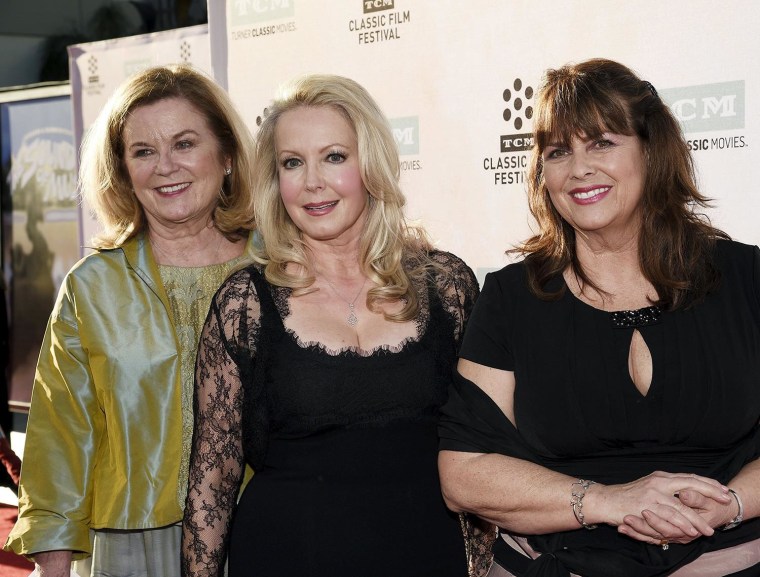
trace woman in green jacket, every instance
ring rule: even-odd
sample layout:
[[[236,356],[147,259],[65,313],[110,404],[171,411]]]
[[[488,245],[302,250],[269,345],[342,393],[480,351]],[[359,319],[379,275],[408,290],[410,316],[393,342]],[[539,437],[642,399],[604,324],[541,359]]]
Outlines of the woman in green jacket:
[[[250,164],[251,136],[225,92],[210,79],[186,66],[151,68],[130,78],[117,90],[85,139],[80,170],[80,191],[102,224],[102,232],[94,242],[95,252],[81,260],[66,276],[49,321],[37,368],[27,432],[19,498],[20,514],[5,548],[32,557],[45,577],[68,577],[71,561],[91,556],[92,574],[166,576],[179,575],[179,548],[192,428],[192,390],[195,350],[212,295],[227,275],[244,261],[251,235]]]

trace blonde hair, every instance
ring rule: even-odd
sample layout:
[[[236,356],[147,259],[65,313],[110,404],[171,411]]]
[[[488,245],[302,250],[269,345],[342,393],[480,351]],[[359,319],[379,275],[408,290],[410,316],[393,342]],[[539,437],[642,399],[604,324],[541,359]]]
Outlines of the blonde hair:
[[[423,230],[406,222],[403,210],[406,200],[399,186],[400,164],[397,147],[388,122],[376,102],[363,87],[351,79],[332,75],[308,75],[292,81],[280,90],[258,132],[254,165],[254,214],[263,242],[257,252],[257,259],[264,265],[267,280],[273,284],[294,289],[302,294],[316,281],[309,265],[308,249],[301,238],[300,232],[288,215],[280,196],[275,140],[276,126],[283,113],[299,107],[330,107],[343,114],[356,132],[361,179],[369,195],[367,220],[363,228],[360,246],[360,261],[366,275],[378,285],[367,293],[367,307],[376,312],[381,301],[405,300],[405,304],[401,311],[385,318],[401,322],[414,318],[419,310],[418,297],[409,279],[423,275],[430,263],[427,253],[430,244]],[[307,275],[289,272],[286,267],[290,262],[300,265]]]
[[[123,131],[129,116],[136,108],[170,98],[183,99],[193,106],[205,119],[218,141],[220,158],[230,157],[232,164],[232,173],[224,178],[213,217],[215,224],[229,239],[243,237],[253,226],[251,151],[253,147],[252,136],[225,91],[210,78],[188,65],[169,65],[149,68],[130,77],[117,89],[101,112],[83,140],[79,178],[79,192],[85,203],[91,207],[104,229],[92,242],[95,248],[113,248],[119,246],[146,228],[147,224],[143,210],[135,195],[124,161]]]

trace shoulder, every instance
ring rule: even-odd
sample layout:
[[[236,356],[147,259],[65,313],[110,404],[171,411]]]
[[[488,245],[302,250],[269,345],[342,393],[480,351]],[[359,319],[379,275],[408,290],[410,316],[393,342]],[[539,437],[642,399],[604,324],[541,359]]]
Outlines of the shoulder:
[[[754,259],[759,250],[757,246],[743,243],[732,240],[718,239],[715,244],[715,256],[719,263],[725,262],[740,261],[738,262]]]
[[[263,267],[257,263],[252,263],[248,262],[231,272],[226,281],[227,282],[236,282],[256,280],[260,278],[264,279]]]
[[[87,255],[74,264],[67,274],[65,282],[77,281],[88,282],[98,278],[102,284],[104,275],[117,275],[125,276],[127,269],[127,260],[123,251],[119,248],[114,249],[98,250]]]
[[[471,268],[459,257],[452,253],[436,249],[427,252],[427,258],[429,259],[432,277],[442,290],[446,287],[455,287],[459,290],[463,290],[467,292],[479,292],[479,285],[475,274]]]
[[[260,265],[250,263],[232,272],[222,284],[218,292],[223,293],[232,291],[235,292],[243,290],[257,292],[257,287],[266,282]]]
[[[484,289],[486,285],[497,285],[506,288],[512,287],[517,288],[527,288],[527,268],[524,260],[507,265],[500,269],[489,272],[485,275]]]
[[[736,275],[744,276],[753,275],[758,264],[758,258],[760,255],[760,249],[756,246],[743,243],[737,241],[720,239],[716,241],[713,251],[714,259],[714,264],[721,276],[730,278]]]
[[[450,271],[454,273],[461,273],[463,272],[473,274],[471,268],[459,257],[449,252],[437,249],[433,249],[428,252],[428,255],[431,261],[445,271]]]
[[[721,284],[740,283],[746,283],[753,286],[760,281],[760,249],[756,246],[730,240],[717,240],[714,249],[714,263],[721,277]]]

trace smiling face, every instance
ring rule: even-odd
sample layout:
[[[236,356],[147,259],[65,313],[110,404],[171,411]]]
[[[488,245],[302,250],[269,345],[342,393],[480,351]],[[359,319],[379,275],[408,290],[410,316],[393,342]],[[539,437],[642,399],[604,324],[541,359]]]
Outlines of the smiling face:
[[[344,115],[336,109],[328,106],[301,106],[283,113],[278,120],[274,133],[280,193],[285,209],[307,243],[326,242],[333,244],[358,243],[368,212],[368,194],[361,179],[356,132]]]
[[[181,98],[168,98],[157,102],[140,106],[132,111],[125,123],[123,132],[124,162],[136,196],[144,210],[149,227],[169,229],[207,226],[216,207],[226,168],[230,166],[230,159],[223,159],[218,140],[210,129],[204,116],[186,100]]]
[[[611,133],[605,133],[597,138],[573,137],[569,144],[549,142],[542,154],[544,179],[553,205],[564,219],[576,230],[590,236],[606,234],[608,239],[628,239],[637,236],[640,225],[640,212],[646,175],[646,163],[642,143],[638,137]]]

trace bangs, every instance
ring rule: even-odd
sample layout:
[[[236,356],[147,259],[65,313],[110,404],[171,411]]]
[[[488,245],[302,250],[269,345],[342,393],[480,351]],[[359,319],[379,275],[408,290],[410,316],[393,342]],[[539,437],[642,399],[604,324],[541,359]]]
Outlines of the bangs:
[[[606,132],[628,135],[633,135],[634,131],[629,112],[621,96],[610,90],[601,89],[598,85],[593,85],[587,75],[580,74],[558,79],[549,79],[537,102],[537,113],[534,118],[534,135],[540,153],[550,144],[568,146],[574,137],[597,138]]]

